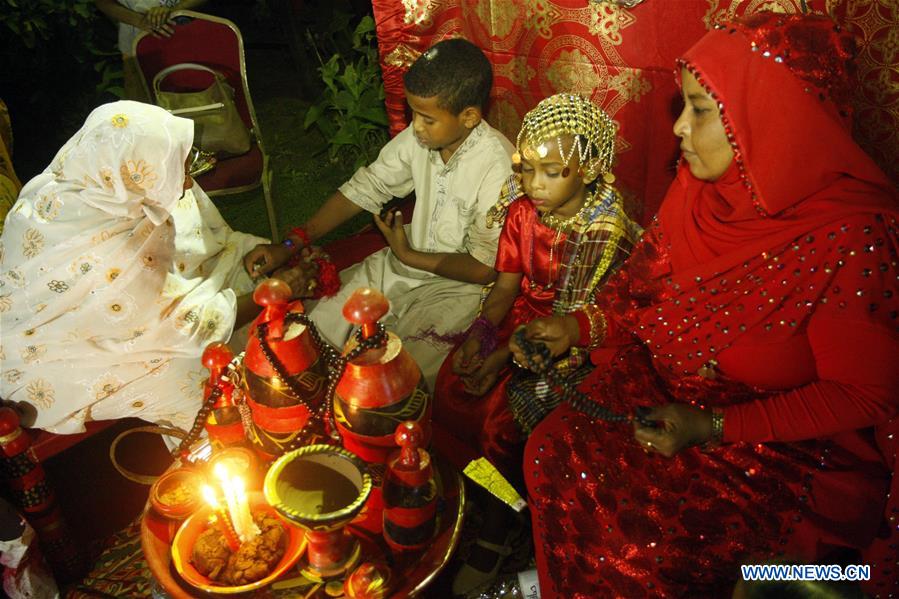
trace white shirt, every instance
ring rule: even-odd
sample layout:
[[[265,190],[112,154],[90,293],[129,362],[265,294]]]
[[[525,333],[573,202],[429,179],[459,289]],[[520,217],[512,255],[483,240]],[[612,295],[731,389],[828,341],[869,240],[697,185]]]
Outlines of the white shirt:
[[[511,173],[511,155],[515,147],[500,133],[482,120],[445,164],[438,150],[429,150],[417,141],[410,126],[384,146],[377,159],[369,166],[361,168],[339,189],[347,198],[367,211],[377,214],[385,203],[395,197],[404,197],[415,189],[416,203],[412,220],[406,230],[411,247],[420,251],[436,253],[466,253],[493,269],[498,242],[499,228],[486,228],[486,213],[497,201],[502,184]],[[407,267],[394,260],[394,266],[398,272],[412,278],[428,278],[436,275]]]

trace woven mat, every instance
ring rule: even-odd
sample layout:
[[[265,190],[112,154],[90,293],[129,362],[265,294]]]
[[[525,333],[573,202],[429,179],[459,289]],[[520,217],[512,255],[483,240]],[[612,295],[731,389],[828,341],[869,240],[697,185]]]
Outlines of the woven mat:
[[[140,520],[137,519],[124,529],[113,535],[100,544],[98,557],[94,561],[93,569],[81,582],[74,585],[65,595],[67,599],[82,599],[104,597],[150,598],[153,581],[152,575],[143,556],[140,540]]]

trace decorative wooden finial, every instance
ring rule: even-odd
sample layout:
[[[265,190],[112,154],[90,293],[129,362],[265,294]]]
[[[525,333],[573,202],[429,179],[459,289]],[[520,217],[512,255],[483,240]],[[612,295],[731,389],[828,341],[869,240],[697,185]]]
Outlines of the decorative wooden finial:
[[[293,293],[289,285],[279,279],[270,278],[264,281],[257,286],[253,294],[253,299],[256,304],[265,307],[288,303],[292,297]]]
[[[227,344],[219,342],[208,344],[202,355],[202,365],[209,370],[212,378],[217,380],[221,375],[223,371],[233,359],[233,353]]]
[[[399,462],[404,468],[415,469],[419,468],[420,458],[419,449],[422,443],[424,435],[421,427],[416,421],[404,421],[397,426],[394,437],[397,444],[401,447]]]
[[[356,290],[347,300],[343,308],[343,314],[346,320],[354,324],[361,326],[363,338],[367,338],[375,334],[377,321],[387,314],[390,306],[389,302],[381,292],[375,289],[363,287]]]

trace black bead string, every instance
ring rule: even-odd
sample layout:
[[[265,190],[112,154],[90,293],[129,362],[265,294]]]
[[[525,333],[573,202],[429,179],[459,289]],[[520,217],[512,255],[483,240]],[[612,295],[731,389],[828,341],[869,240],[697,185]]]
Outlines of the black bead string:
[[[214,405],[221,396],[223,392],[220,385],[223,379],[227,380],[223,374],[216,383],[209,396],[203,403],[188,434],[171,453],[174,458],[185,457],[189,452],[189,448],[200,436]]]
[[[267,340],[268,323],[260,323],[255,330],[264,357],[302,405],[307,409],[309,416],[305,425],[285,448],[285,452],[291,451],[305,444],[307,431],[315,421],[329,422],[333,440],[338,438],[331,408],[337,384],[342,376],[347,364],[369,350],[386,347],[388,337],[384,326],[378,322],[375,334],[367,338],[362,338],[361,329],[356,333],[357,346],[345,356],[324,340],[313,323],[305,313],[289,313],[284,320],[285,327],[297,322],[307,327],[320,355],[325,358],[328,368],[328,385],[324,400],[317,410],[313,410],[302,398],[301,391],[294,380],[272,350]],[[198,440],[214,406],[223,393],[221,383],[230,381],[227,374],[222,374],[198,412],[189,433],[171,453],[175,459],[187,455],[191,445]],[[234,360],[241,359],[242,355]]]
[[[267,340],[268,322],[258,323],[256,330],[256,335],[260,345],[263,354],[269,364],[281,379],[289,388],[299,402],[310,414],[314,412],[311,406],[302,398],[302,391],[272,350]],[[286,317],[284,322],[285,328],[288,324]]]
[[[545,344],[532,342],[525,337],[525,331],[523,327],[515,333],[516,342],[524,354],[527,367],[534,372],[541,376],[552,386],[562,389],[562,401],[566,401],[576,410],[592,418],[609,422],[624,422],[632,420],[630,416],[618,413],[598,404],[576,388],[575,384],[569,378],[562,376],[560,372],[551,367],[550,359],[551,355],[549,348]],[[645,426],[653,426],[641,420],[642,416],[638,414],[638,420]],[[542,365],[538,365],[535,359],[538,355],[542,358]]]
[[[331,431],[331,438],[335,441],[339,439],[331,407],[337,385],[345,370],[347,363],[369,350],[386,347],[388,337],[383,324],[377,323],[376,333],[368,338],[362,338],[361,328],[356,334],[357,346],[345,356],[322,338],[315,325],[306,313],[287,313],[284,319],[284,327],[297,323],[306,326],[320,355],[325,359],[328,369],[328,383],[324,401],[314,412],[307,403],[303,401],[298,388],[268,344],[264,331],[260,332],[264,325],[267,330],[267,323],[260,324],[257,328],[257,335],[264,355],[273,368],[307,409],[310,415],[305,425],[284,449],[285,453],[304,445],[306,441],[305,433],[314,421],[320,421],[323,426],[326,421]]]
[[[285,453],[291,451],[307,441],[307,434],[312,425],[318,422],[322,422],[322,429],[324,429],[323,423],[330,420],[330,413],[328,396],[317,409],[313,409],[302,397],[302,391],[273,351],[267,340],[268,323],[259,323],[255,331],[263,354],[269,364],[291,391],[299,403],[307,409],[308,417],[303,426],[284,449]],[[288,314],[283,321],[285,329],[293,322],[299,322]],[[330,386],[330,368],[329,370],[329,390]],[[317,335],[313,335],[313,339],[316,339]]]

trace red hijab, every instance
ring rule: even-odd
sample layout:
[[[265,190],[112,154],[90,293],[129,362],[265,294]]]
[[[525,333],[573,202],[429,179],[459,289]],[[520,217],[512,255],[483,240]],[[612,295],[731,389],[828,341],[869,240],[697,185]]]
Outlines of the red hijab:
[[[727,172],[714,183],[696,179],[682,162],[649,234],[657,236],[662,252],[647,290],[650,305],[638,314],[639,333],[664,365],[679,376],[690,375],[745,333],[765,337],[764,342],[782,340],[801,331],[808,316],[818,310],[852,310],[858,318],[895,324],[896,299],[875,302],[865,293],[830,302],[827,294],[835,288],[855,291],[862,284],[874,293],[895,288],[895,267],[889,267],[896,240],[884,221],[896,218],[897,197],[888,179],[851,138],[846,110],[841,108],[852,45],[852,39],[824,17],[762,13],[740,22],[710,31],[680,61],[717,101],[736,157]]]

